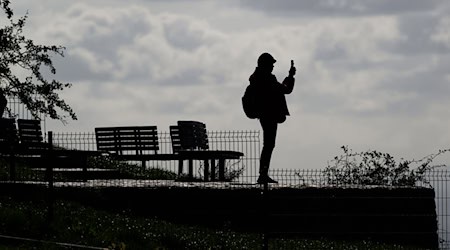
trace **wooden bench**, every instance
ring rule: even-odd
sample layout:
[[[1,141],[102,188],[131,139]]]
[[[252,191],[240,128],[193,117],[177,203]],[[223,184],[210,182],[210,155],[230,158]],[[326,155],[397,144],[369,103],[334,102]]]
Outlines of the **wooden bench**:
[[[19,136],[19,133],[16,127],[16,120],[13,118],[1,118],[0,123],[0,151],[3,158],[9,158],[10,172],[10,179],[15,181],[16,175],[16,158],[22,158],[27,157],[31,154],[35,154],[26,150],[26,139],[24,139],[24,144],[20,143],[21,139]],[[40,137],[41,141],[42,141],[42,136]],[[24,121],[19,119],[20,122]]]
[[[9,150],[11,161],[11,179],[15,179],[15,160],[18,158],[26,160],[30,164],[32,168],[38,171],[43,170],[48,172],[48,174],[52,175],[54,169],[64,169],[62,172],[69,173],[68,169],[81,169],[81,171],[77,170],[71,171],[82,172],[83,178],[82,178],[85,182],[89,177],[87,167],[87,158],[91,156],[96,156],[101,154],[97,151],[75,150],[64,149],[58,148],[54,148],[52,142],[52,132],[48,131],[48,142],[44,141],[40,120],[28,119],[17,119],[17,129],[16,129],[14,119],[3,119],[2,122],[7,124],[7,133],[8,139],[13,143]]]
[[[15,151],[18,145],[18,137],[17,133],[16,122],[14,118],[0,118],[0,157],[6,159],[9,164],[10,169],[9,170],[10,176],[10,180],[15,180]]]
[[[159,154],[159,143],[157,130],[157,126],[123,126],[121,127],[99,127],[95,128],[96,142],[98,151],[110,153],[115,158],[119,160],[132,161],[141,161],[143,170],[145,169],[147,161],[164,160],[178,160],[180,156],[173,154]]]
[[[170,132],[173,152],[179,155],[181,160],[179,162],[179,174],[183,172],[183,160],[185,159],[189,160],[189,165],[188,174],[190,178],[192,178],[193,172],[193,167],[192,160],[204,160],[204,180],[207,181],[210,174],[211,176],[211,181],[216,181],[215,165],[215,161],[218,161],[219,172],[218,181],[225,181],[225,161],[228,159],[238,159],[244,155],[242,152],[223,150],[210,150],[206,126],[204,123],[196,121],[178,121],[176,125],[170,127]],[[211,165],[211,171],[208,170]]]
[[[18,148],[19,150],[18,152],[22,154],[35,155],[35,154],[40,155],[51,148],[51,143],[44,142],[42,133],[41,124],[41,120],[23,119],[17,119],[18,131],[18,136],[20,143]]]
[[[14,118],[1,118],[0,121],[0,154],[5,155],[11,155],[14,151],[18,144],[18,139],[16,126],[16,122]]]
[[[225,159],[239,159],[244,153],[232,151],[209,150],[206,130],[202,124],[204,130],[198,131],[196,126],[189,126],[193,124],[200,125],[203,123],[186,123],[181,121],[178,126],[170,126],[170,132],[171,136],[173,153],[159,153],[159,142],[157,126],[133,126],[111,127],[99,127],[95,128],[97,146],[97,150],[103,152],[107,152],[117,159],[127,161],[140,161],[144,170],[148,161],[161,161],[174,160],[178,161],[179,167],[179,176],[183,171],[183,161],[189,160],[189,170],[188,175],[189,179],[193,179],[193,160],[203,160],[205,163],[205,181],[208,181],[209,171],[209,162],[211,162],[212,169],[211,174],[211,180],[216,180],[215,175],[215,160],[219,161],[219,180],[224,180]]]

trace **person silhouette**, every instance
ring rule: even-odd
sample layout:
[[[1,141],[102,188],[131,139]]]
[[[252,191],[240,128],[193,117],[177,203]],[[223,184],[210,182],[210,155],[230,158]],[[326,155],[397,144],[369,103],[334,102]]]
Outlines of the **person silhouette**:
[[[288,75],[281,84],[272,73],[276,61],[272,55],[268,53],[262,53],[257,60],[257,67],[249,79],[251,85],[253,85],[255,90],[255,94],[257,98],[258,113],[257,117],[261,125],[263,132],[263,147],[261,152],[260,161],[259,176],[257,182],[258,184],[275,183],[279,183],[268,176],[268,173],[273,150],[274,150],[278,125],[278,123],[283,123],[289,114],[285,94],[289,94],[293,91],[295,80],[296,68],[294,67],[293,60],[291,60],[291,67]]]

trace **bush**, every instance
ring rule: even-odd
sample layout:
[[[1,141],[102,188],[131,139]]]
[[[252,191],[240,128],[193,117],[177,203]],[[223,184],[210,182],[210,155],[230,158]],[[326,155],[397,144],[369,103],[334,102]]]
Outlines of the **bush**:
[[[119,161],[109,156],[98,156],[94,157],[90,157],[88,160],[88,168],[114,169],[118,169],[121,174],[123,178],[140,179],[149,179],[147,180],[159,179],[174,180],[177,178],[177,174],[170,171],[165,170],[156,168],[147,168],[143,169],[140,165],[127,162],[123,161]]]
[[[357,153],[353,153],[347,146],[342,146],[344,154],[335,157],[328,165],[324,171],[327,183],[331,185],[373,185],[396,186],[415,186],[420,182],[428,183],[425,178],[425,173],[430,170],[442,166],[431,165],[432,161],[438,156],[449,151],[450,149],[440,150],[436,153],[425,157],[419,160],[406,160],[402,159],[397,163],[393,157],[387,153],[382,153],[375,150]]]

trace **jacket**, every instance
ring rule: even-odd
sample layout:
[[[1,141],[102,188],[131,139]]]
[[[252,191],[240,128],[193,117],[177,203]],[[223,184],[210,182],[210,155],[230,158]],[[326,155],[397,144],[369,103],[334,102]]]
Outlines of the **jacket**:
[[[290,94],[293,90],[294,85],[295,81],[294,77],[286,77],[282,83],[279,83],[276,78],[272,73],[262,71],[262,70],[257,67],[254,72],[249,79],[250,83],[254,88],[257,96],[258,114],[259,112],[258,118],[271,119],[280,123],[285,122],[286,116],[290,115],[287,105],[285,94]]]

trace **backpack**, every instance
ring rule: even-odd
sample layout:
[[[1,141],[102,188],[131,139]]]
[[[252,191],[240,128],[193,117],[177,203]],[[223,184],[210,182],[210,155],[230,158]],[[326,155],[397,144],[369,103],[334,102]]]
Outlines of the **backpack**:
[[[248,118],[253,119],[258,118],[258,110],[257,95],[255,87],[252,85],[248,85],[246,89],[242,98],[242,104],[244,112]]]

